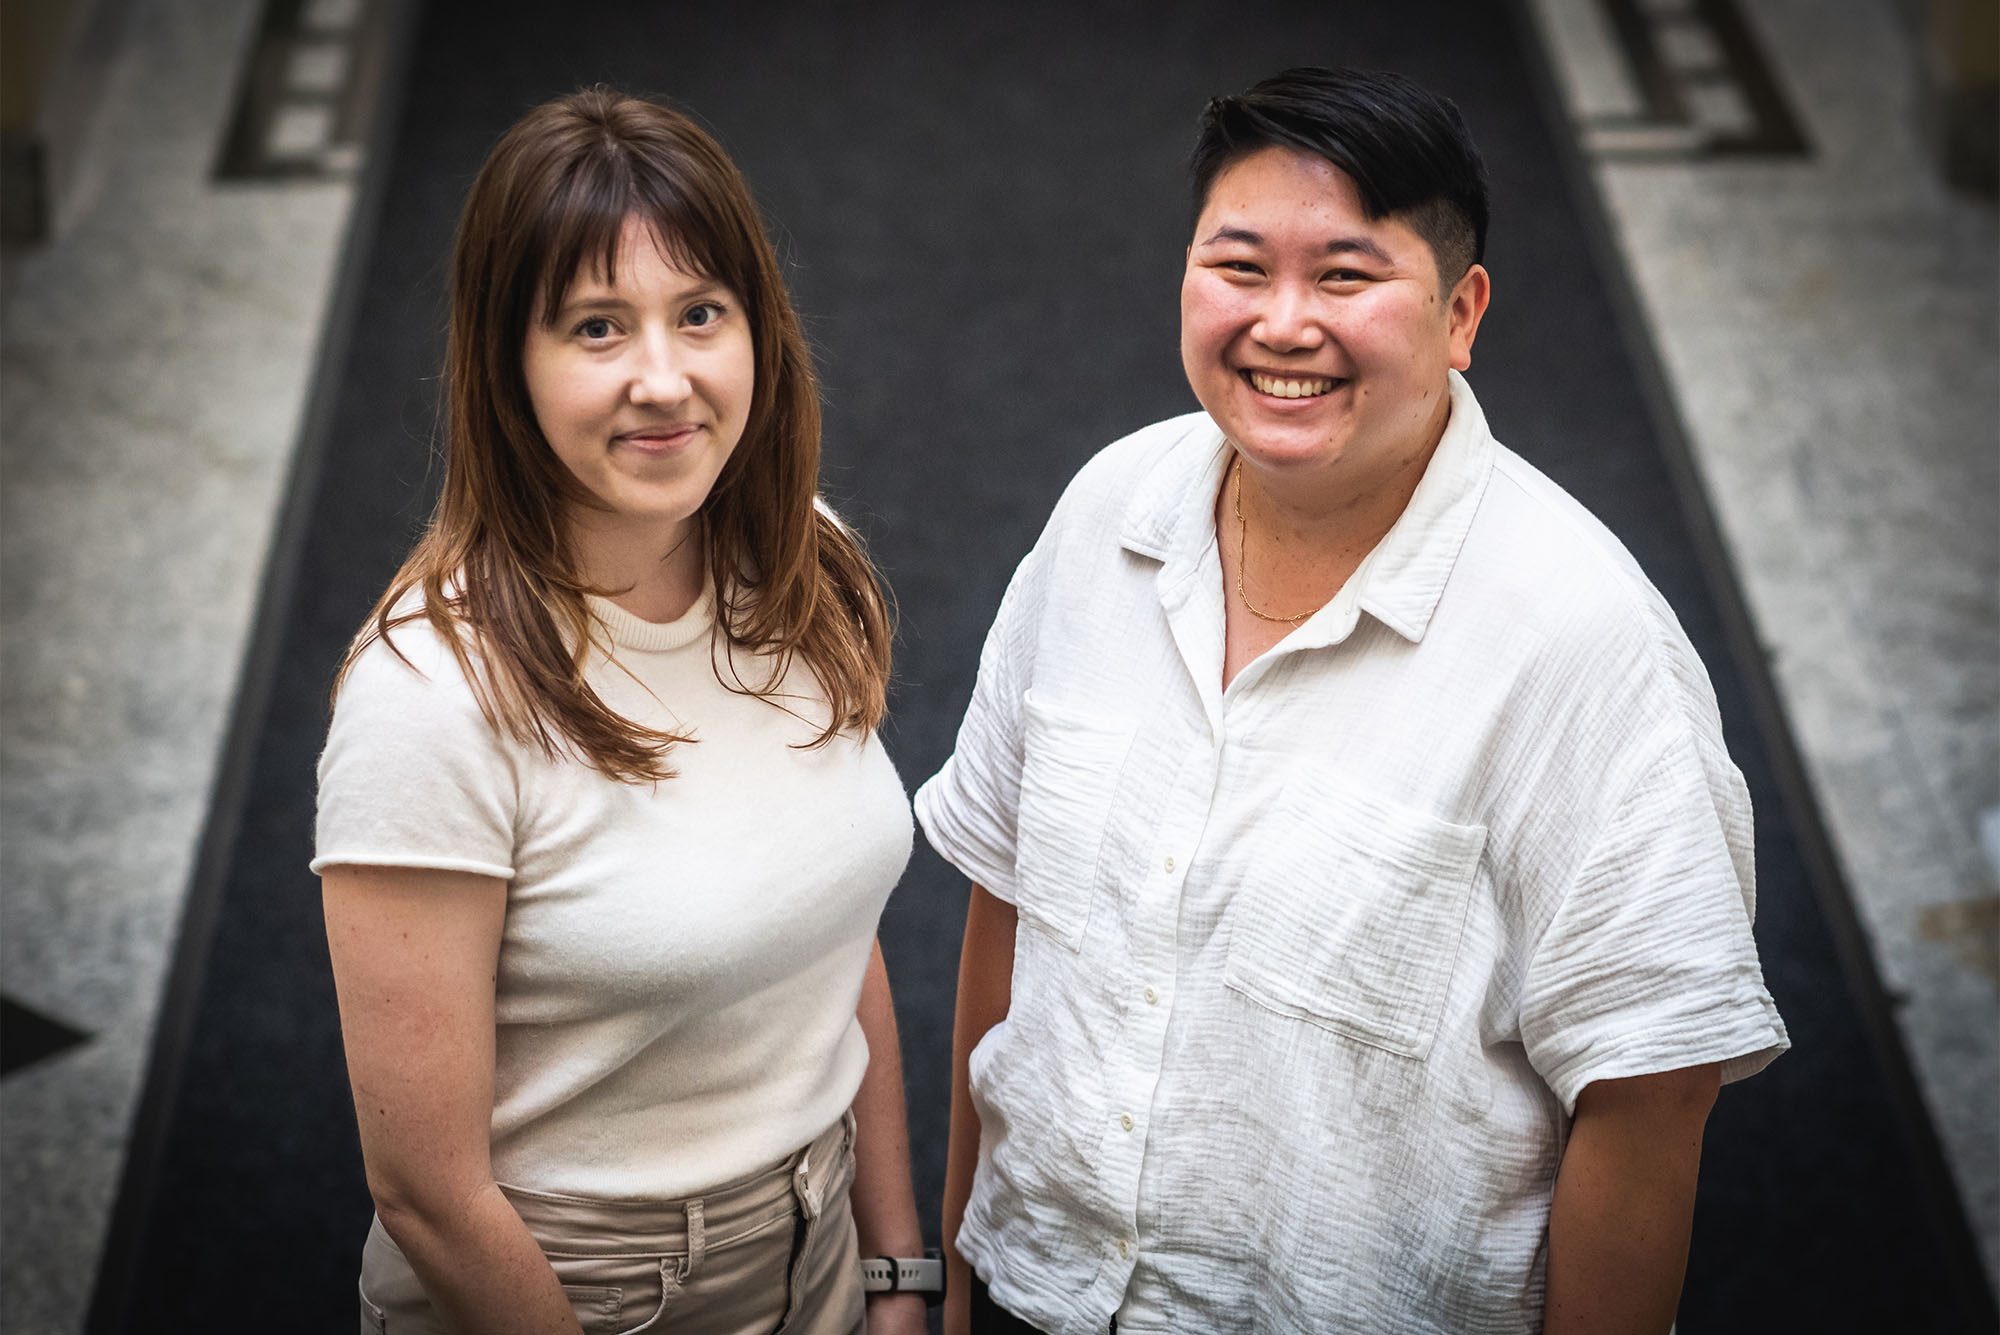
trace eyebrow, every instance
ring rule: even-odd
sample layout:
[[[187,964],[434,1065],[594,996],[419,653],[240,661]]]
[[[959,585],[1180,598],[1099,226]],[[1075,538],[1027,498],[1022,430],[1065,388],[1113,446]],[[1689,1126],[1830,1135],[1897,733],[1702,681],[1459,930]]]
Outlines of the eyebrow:
[[[577,295],[574,286],[570,294],[566,294],[561,306],[543,316],[542,323],[551,328],[590,313],[598,313],[629,308],[629,303],[619,298],[609,288]]]
[[[573,287],[571,294],[566,295],[558,314],[565,314],[578,309],[624,306],[631,304],[612,289],[604,288],[584,291],[579,295]]]
[[[601,279],[573,282],[561,305],[549,322],[555,323],[590,310],[628,309],[634,304],[614,287],[604,284]],[[731,290],[719,279],[701,278],[677,294],[677,299],[686,300],[731,295]]]
[[[1335,237],[1326,244],[1326,254],[1358,253],[1385,263],[1391,262],[1391,258],[1381,246],[1365,236]],[[1223,242],[1235,242],[1254,246],[1263,244],[1265,240],[1262,234],[1244,228],[1224,226],[1200,243],[1205,246]]]
[[[1261,245],[1264,239],[1261,234],[1246,229],[1231,227],[1222,227],[1199,244],[1208,245],[1220,242],[1230,241],[1253,245]]]
[[[1372,240],[1365,237],[1355,236],[1338,238],[1328,242],[1326,249],[1328,254],[1356,252],[1384,263],[1391,263],[1391,258],[1385,250]]]

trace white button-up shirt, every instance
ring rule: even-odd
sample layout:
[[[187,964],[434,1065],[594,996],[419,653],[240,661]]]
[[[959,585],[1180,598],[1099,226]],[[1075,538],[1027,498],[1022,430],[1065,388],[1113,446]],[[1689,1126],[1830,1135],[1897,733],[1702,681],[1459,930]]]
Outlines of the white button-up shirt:
[[[1115,1312],[1121,1331],[1529,1332],[1540,1328],[1547,1211],[1574,1100],[1589,1082],[1720,1061],[1726,1081],[1757,1071],[1788,1044],[1755,957],[1751,811],[1740,776],[1724,751],[1710,683],[1670,610],[1614,537],[1547,478],[1493,440],[1468,386],[1454,373],[1450,425],[1406,512],[1335,599],[1222,689],[1225,596],[1212,515],[1229,448],[1205,414],[1172,419],[1113,444],[1080,473],[1011,583],[989,638],[954,757],[917,795],[918,818],[941,854],[1020,913],[1010,1013],[971,1053],[970,1082],[983,1125],[978,1171],[958,1245],[1002,1305],[1054,1335],[1100,1331]]]

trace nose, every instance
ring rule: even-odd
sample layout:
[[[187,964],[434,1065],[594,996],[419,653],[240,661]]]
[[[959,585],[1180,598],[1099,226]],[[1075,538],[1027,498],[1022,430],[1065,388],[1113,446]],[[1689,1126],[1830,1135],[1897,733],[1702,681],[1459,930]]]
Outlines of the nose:
[[[629,394],[635,404],[675,404],[687,398],[691,390],[685,351],[669,333],[651,332],[635,342]]]
[[[1258,342],[1276,352],[1305,351],[1315,349],[1325,341],[1326,333],[1319,320],[1314,294],[1294,284],[1280,283],[1270,288],[1252,335]]]

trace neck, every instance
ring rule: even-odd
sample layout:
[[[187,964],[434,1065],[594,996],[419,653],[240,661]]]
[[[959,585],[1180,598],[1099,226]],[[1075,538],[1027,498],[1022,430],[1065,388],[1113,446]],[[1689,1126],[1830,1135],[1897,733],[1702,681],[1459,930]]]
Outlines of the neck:
[[[590,586],[623,609],[647,621],[665,623],[683,616],[700,596],[705,567],[700,517],[692,517],[667,525],[632,526],[593,515],[573,515],[567,535],[579,575]]]
[[[1401,517],[1433,457],[1449,420],[1448,396],[1404,448],[1388,452],[1360,452],[1354,459],[1340,458],[1308,475],[1271,467],[1238,450],[1243,509],[1250,525],[1279,546],[1305,556],[1317,553],[1336,558],[1351,554],[1366,555]]]

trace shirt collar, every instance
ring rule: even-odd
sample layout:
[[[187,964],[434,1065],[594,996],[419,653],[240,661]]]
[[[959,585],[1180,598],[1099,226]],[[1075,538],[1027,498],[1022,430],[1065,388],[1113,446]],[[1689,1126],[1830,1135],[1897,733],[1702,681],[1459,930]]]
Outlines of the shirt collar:
[[[1351,632],[1358,612],[1365,612],[1412,643],[1422,640],[1472,522],[1493,463],[1495,444],[1472,389],[1456,370],[1449,372],[1451,413],[1445,432],[1402,515],[1337,596],[1287,638],[1291,648],[1340,642]],[[1149,472],[1126,507],[1119,536],[1124,547],[1165,563],[1162,585],[1172,585],[1194,572],[1214,541],[1213,508],[1229,453],[1225,436],[1205,414],[1195,414],[1188,429]]]
[[[1121,545],[1135,552],[1175,567],[1198,556],[1212,537],[1212,506],[1228,456],[1226,437],[1205,413],[1196,412],[1180,420],[1185,429],[1142,478],[1124,512],[1120,532]]]

